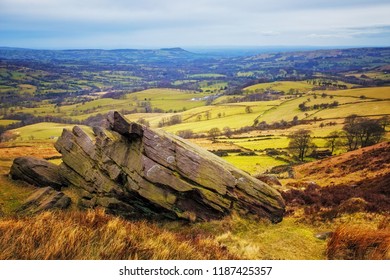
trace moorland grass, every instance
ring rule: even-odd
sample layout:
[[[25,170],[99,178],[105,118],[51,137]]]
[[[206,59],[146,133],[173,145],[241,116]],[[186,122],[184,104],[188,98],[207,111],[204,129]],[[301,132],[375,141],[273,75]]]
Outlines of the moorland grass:
[[[106,259],[118,260],[123,259],[166,260],[181,259],[236,259],[237,257],[226,250],[215,241],[209,238],[192,238],[182,234],[171,232],[151,223],[143,221],[128,221],[121,218],[108,215],[101,210],[91,210],[84,212],[78,211],[46,212],[30,217],[24,217],[4,218],[0,219],[0,259],[5,260],[31,259],[36,260],[50,260],[57,259],[61,260]]]

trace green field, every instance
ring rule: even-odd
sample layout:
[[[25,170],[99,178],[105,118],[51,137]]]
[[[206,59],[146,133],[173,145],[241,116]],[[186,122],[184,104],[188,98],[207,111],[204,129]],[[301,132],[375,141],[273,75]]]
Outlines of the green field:
[[[168,117],[168,118],[176,114],[174,113],[133,113],[135,114],[131,114],[125,115],[126,118],[131,121],[136,122],[140,119],[144,119],[149,122],[150,126],[153,127],[158,127],[158,123],[160,122],[163,117]]]
[[[372,102],[368,102],[353,104],[342,105],[337,108],[324,110],[318,112],[313,115],[320,118],[328,119],[335,118],[343,118],[347,116],[352,114],[356,114],[360,116],[370,116],[377,115],[390,114],[390,101],[376,101]]]
[[[216,73],[199,73],[201,74],[196,74],[188,75],[189,78],[218,78],[225,77],[225,75]]]
[[[233,154],[222,158],[237,167],[247,172],[252,175],[259,173],[263,173],[265,172],[274,166],[285,164],[284,161],[277,160],[271,157],[266,155],[246,156],[241,156]]]
[[[247,126],[253,126],[254,122],[271,124],[282,121],[291,122],[295,116],[300,120],[311,120],[311,122],[282,129],[259,130],[241,135],[235,135],[230,139],[221,136],[218,140],[221,144],[230,143],[245,150],[258,151],[263,151],[270,148],[279,149],[286,149],[290,141],[288,135],[299,129],[308,129],[312,131],[313,143],[320,148],[325,148],[325,138],[330,132],[342,130],[344,117],[353,114],[364,116],[378,117],[385,114],[390,114],[390,100],[382,100],[387,98],[389,87],[377,88],[352,89],[333,91],[324,91],[327,95],[320,93],[312,93],[289,99],[283,99],[268,101],[229,103],[222,103],[232,96],[223,96],[217,99],[218,104],[204,106],[206,93],[202,93],[169,89],[152,89],[126,94],[121,99],[100,98],[96,95],[94,100],[72,105],[57,107],[45,101],[39,108],[14,108],[15,112],[31,113],[37,115],[69,116],[75,119],[81,120],[98,113],[105,113],[111,110],[137,110],[138,113],[125,115],[131,121],[137,121],[142,118],[149,122],[152,127],[158,127],[163,118],[168,119],[174,115],[180,115],[183,123],[162,127],[165,131],[175,134],[182,130],[191,130],[195,133],[202,133],[206,135],[213,128],[219,128],[222,132],[225,127],[235,130]],[[53,140],[60,135],[64,127],[70,128],[74,125],[65,125],[53,123],[40,123],[13,130],[19,136],[16,141],[41,140]],[[265,155],[259,154],[255,156],[239,156],[234,153],[223,159],[252,174],[264,172],[274,166],[286,163]],[[280,82],[271,84],[278,87],[285,86],[310,86],[305,82]],[[313,105],[330,104],[336,101],[340,104],[336,108],[314,109]],[[145,102],[151,108],[159,108],[166,113],[145,113]],[[298,107],[303,103],[311,109],[303,112]],[[0,120],[0,125],[10,124],[13,120]],[[360,98],[363,94],[368,98]],[[224,85],[217,83],[218,87]]]
[[[199,83],[200,89],[204,92],[215,93],[219,93],[224,91],[224,88],[228,86],[228,83],[226,82],[201,82]]]
[[[16,120],[0,119],[0,120],[0,126],[5,126],[15,123],[20,122]]]
[[[182,120],[181,124],[165,127],[164,130],[173,133],[177,133],[177,131],[189,129],[197,133],[206,133],[211,129],[216,127],[221,130],[225,127],[236,129],[246,126],[252,126],[256,119],[259,123],[264,121],[269,124],[282,121],[292,121],[294,117],[298,117],[298,120],[311,119],[315,117],[320,119],[317,125],[322,122],[326,123],[330,119],[336,119],[347,116],[351,114],[356,114],[365,116],[369,115],[390,114],[390,110],[389,101],[380,101],[372,102],[372,99],[362,99],[354,95],[342,94],[351,90],[340,90],[338,95],[330,97],[329,95],[323,97],[319,94],[315,95],[308,95],[286,100],[231,103],[197,107],[180,113]],[[138,114],[128,116],[132,121],[136,121],[141,117],[149,121],[152,127],[157,127],[161,119],[170,117],[174,114]],[[336,101],[340,104],[336,108],[320,109],[313,109],[313,105],[324,104],[330,104]],[[299,104],[304,103],[311,108],[306,111],[300,111]],[[330,130],[335,128],[324,128],[324,130]]]
[[[351,89],[339,91],[326,91],[327,94],[343,96],[359,97],[364,96],[367,98],[384,99],[390,99],[390,87],[373,87],[371,88],[361,88]]]
[[[185,91],[172,89],[162,89],[152,89],[126,94],[122,99],[101,98],[76,104],[57,107],[53,104],[43,101],[38,107],[32,108],[24,108],[16,107],[13,109],[15,113],[28,113],[40,116],[50,115],[60,117],[69,117],[78,120],[83,120],[93,115],[99,114],[104,114],[111,110],[128,110],[126,111],[137,110],[140,112],[145,112],[145,103],[149,104],[152,109],[157,108],[166,111],[181,111],[202,106],[205,105],[206,100],[200,100],[208,94],[189,91]]]
[[[215,105],[229,103],[229,100],[236,98],[240,98],[243,96],[241,95],[223,95],[219,97],[212,102],[213,105]]]
[[[289,141],[289,139],[285,136],[281,136],[279,137],[275,137],[257,138],[233,139],[225,140],[228,142],[234,143],[235,145],[254,151],[259,151],[264,150],[268,148],[279,149],[283,149],[287,148]]]
[[[18,136],[16,141],[39,140],[54,140],[61,135],[64,128],[71,129],[75,126],[73,125],[68,125],[57,123],[44,122],[26,126],[12,130],[10,130]],[[86,128],[84,125],[80,127]]]
[[[301,92],[306,92],[310,91],[313,87],[314,86],[310,84],[305,81],[280,81],[282,82],[277,81],[279,82],[263,83],[257,84],[244,88],[244,91],[250,92],[254,92],[257,90],[264,90],[271,89],[277,91],[283,91],[286,93],[291,89],[298,90]]]
[[[364,76],[368,77],[371,79],[389,80],[390,80],[390,73],[383,72],[377,71],[369,71],[371,72],[357,73],[346,74],[346,76],[353,76],[358,78],[365,79]]]
[[[265,121],[271,123],[282,120],[291,121],[296,115],[299,120],[306,119],[311,119],[313,116],[325,118],[338,118],[332,113],[332,116],[328,116],[329,112],[339,112],[341,107],[343,108],[342,113],[344,117],[351,114],[366,115],[370,115],[367,113],[362,114],[362,107],[364,112],[373,111],[377,111],[388,106],[385,101],[379,104],[373,104],[375,103],[365,99],[363,100],[355,97],[335,96],[332,99],[328,97],[324,98],[320,97],[315,98],[311,95],[307,96],[303,96],[298,98],[288,100],[270,110],[258,116],[258,122]],[[311,106],[323,103],[330,104],[335,101],[339,102],[339,106],[333,109],[311,109],[304,112],[299,109],[299,104],[306,102],[306,106]],[[379,105],[381,109],[374,109]]]
[[[253,125],[254,121],[259,114],[266,111],[276,105],[280,104],[279,100],[274,101],[258,102],[247,102],[226,104],[206,106],[199,107],[179,113],[181,115],[183,123],[163,128],[170,132],[175,133],[180,130],[190,129],[196,132],[207,132],[212,128],[217,127],[221,129],[227,126],[231,128],[239,128],[243,126]],[[171,114],[132,114],[127,116],[130,120],[135,121],[142,117],[146,120],[149,121],[152,127],[157,127],[159,122],[163,118],[168,118],[175,114],[169,113]]]
[[[198,99],[207,96],[207,94],[203,93],[171,89],[158,89],[151,89],[126,95],[126,98],[135,101],[150,101],[152,108],[158,108],[167,111],[171,110],[174,111],[180,111],[184,109],[189,109],[205,105],[205,100],[191,100],[194,99]]]
[[[246,113],[245,108],[247,107],[246,103],[227,104],[216,106],[210,106],[197,108],[183,113],[183,123],[164,128],[167,132],[175,133],[180,130],[190,129],[196,132],[207,132],[211,129],[216,127],[222,130],[225,126],[234,129],[253,125],[254,121],[258,115],[272,107],[275,102],[270,100],[269,102],[257,103],[252,103],[251,110],[254,110],[250,113]],[[210,115],[210,119],[208,121],[206,115],[208,111]]]

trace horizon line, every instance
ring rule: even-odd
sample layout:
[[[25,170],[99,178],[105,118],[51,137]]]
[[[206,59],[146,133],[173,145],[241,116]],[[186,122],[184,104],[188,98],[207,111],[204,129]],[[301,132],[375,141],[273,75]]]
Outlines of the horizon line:
[[[0,49],[15,49],[26,50],[49,51],[60,51],[83,50],[102,50],[106,51],[123,50],[164,50],[181,49],[185,50],[189,49],[198,50],[237,50],[274,49],[309,49],[307,50],[314,49],[328,49],[326,50],[335,49],[343,49],[366,48],[389,48],[390,45],[347,45],[349,46],[341,45],[334,45],[330,46],[316,45],[264,45],[260,46],[252,45],[242,45],[238,46],[232,45],[222,45],[218,46],[214,45],[194,46],[178,46],[174,47],[142,46],[134,46],[115,48],[98,48],[81,47],[67,48],[48,48],[42,47],[36,48],[26,47],[10,46],[6,46],[0,45]]]

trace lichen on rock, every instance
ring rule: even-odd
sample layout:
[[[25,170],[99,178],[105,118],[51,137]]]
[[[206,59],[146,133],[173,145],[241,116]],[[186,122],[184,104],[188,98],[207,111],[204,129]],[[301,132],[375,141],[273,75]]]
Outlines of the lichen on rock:
[[[131,218],[145,218],[158,219],[163,218],[199,221],[219,219],[235,211],[242,214],[249,214],[268,218],[275,223],[281,221],[284,213],[284,202],[279,192],[265,183],[236,168],[213,154],[188,142],[181,138],[158,129],[149,128],[139,124],[127,121],[120,113],[113,111],[108,114],[107,119],[108,127],[94,127],[92,133],[76,126],[71,130],[65,129],[55,145],[56,149],[62,154],[62,163],[59,168],[59,173],[68,185],[78,190],[80,206],[85,208],[104,207],[107,212]]]

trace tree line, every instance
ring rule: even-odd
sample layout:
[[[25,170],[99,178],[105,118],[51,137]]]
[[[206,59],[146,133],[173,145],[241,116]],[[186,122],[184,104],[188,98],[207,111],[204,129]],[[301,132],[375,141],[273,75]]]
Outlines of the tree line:
[[[366,117],[360,117],[354,114],[346,117],[342,131],[335,131],[330,133],[326,138],[326,147],[330,148],[331,155],[339,147],[344,146],[349,151],[350,151],[369,146],[379,143],[383,138],[386,132],[386,128],[390,123],[390,119],[387,115],[379,119],[370,119]],[[290,140],[288,148],[291,152],[298,160],[303,161],[310,151],[314,150],[316,147],[313,142],[312,132],[309,130],[301,129],[289,135]]]

